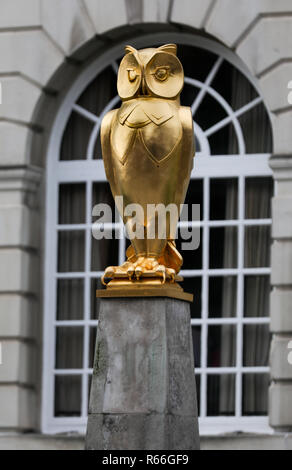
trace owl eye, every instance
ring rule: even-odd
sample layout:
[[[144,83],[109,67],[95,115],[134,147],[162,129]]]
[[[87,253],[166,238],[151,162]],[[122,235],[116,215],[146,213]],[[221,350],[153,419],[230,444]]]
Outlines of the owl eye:
[[[136,70],[132,69],[127,69],[128,73],[128,78],[130,82],[134,82],[136,79],[138,74],[137,74]]]
[[[154,73],[155,78],[160,81],[163,81],[167,79],[169,75],[169,67],[168,67],[164,66],[166,67],[161,67],[157,68],[155,72]]]

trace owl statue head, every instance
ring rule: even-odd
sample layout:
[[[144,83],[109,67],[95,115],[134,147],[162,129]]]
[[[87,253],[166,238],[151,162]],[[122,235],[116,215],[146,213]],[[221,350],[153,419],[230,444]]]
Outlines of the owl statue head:
[[[176,54],[177,48],[175,44],[168,44],[157,48],[150,48],[138,50],[130,46],[125,47],[125,55],[120,64],[117,82],[118,93],[122,101],[126,101],[134,98],[153,97],[168,99],[176,99],[182,90],[184,78],[183,67]]]

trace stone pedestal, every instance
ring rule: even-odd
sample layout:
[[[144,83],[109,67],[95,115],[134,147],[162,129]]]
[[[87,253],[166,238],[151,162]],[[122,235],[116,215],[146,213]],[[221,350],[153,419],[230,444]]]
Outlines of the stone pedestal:
[[[196,392],[189,305],[186,301],[167,298],[109,298],[101,300],[90,400],[86,442],[86,449],[131,450],[178,450],[199,449],[199,441]]]

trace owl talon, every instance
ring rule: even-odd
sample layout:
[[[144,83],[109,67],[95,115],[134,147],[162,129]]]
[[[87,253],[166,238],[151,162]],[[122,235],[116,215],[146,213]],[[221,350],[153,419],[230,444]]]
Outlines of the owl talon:
[[[101,278],[101,284],[105,286],[107,286],[107,282],[105,282],[105,274],[103,274]]]
[[[138,265],[135,269],[135,273],[137,280],[139,280],[143,272],[142,268],[139,266]]]
[[[166,280],[166,271],[165,266],[161,265],[159,265],[155,270],[155,272],[162,276],[162,279],[161,283],[164,284]]]
[[[108,267],[107,267],[102,277],[101,278],[101,283],[106,286],[109,283],[104,280],[107,278],[113,278],[115,277],[115,273],[116,269],[114,266],[110,266]]]
[[[129,280],[132,280],[133,275],[135,271],[133,267],[129,267],[127,270],[127,273]]]
[[[167,273],[170,277],[170,282],[173,283],[175,282],[175,275],[176,273],[174,269],[170,268],[168,268],[167,271]]]
[[[108,266],[110,267],[107,267],[105,271],[104,276],[110,278],[114,277],[114,276],[116,269],[116,268],[112,266]]]

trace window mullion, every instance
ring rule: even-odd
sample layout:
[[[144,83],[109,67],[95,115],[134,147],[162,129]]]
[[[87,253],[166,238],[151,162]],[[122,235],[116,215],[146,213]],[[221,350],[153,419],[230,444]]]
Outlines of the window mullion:
[[[90,225],[91,221],[92,195],[92,183],[87,181],[86,186],[86,222],[87,226],[86,231],[85,257],[84,298],[84,330],[83,353],[83,369],[84,371],[82,375],[82,400],[81,415],[85,417],[87,416],[88,402],[88,375],[84,372],[88,368],[89,352],[89,335],[90,305],[91,291],[90,293],[91,283],[90,273],[91,267],[91,245],[92,241]]]
[[[244,263],[244,224],[245,202],[245,181],[244,176],[239,176],[238,203],[238,216],[239,220],[238,231],[238,265],[237,288],[237,317],[238,323],[237,327],[236,356],[236,365],[237,369],[236,378],[236,388],[235,411],[236,418],[241,416],[242,400],[242,373],[241,369],[242,365],[243,349],[243,325],[242,321],[243,317],[244,287],[244,277],[243,273]]]
[[[205,370],[207,366],[208,328],[207,320],[208,316],[208,292],[209,288],[208,283],[208,274],[207,274],[209,263],[209,228],[206,223],[203,230],[203,265],[202,288],[202,315],[201,344],[201,405],[200,416],[204,418],[207,414],[207,376]],[[204,207],[203,219],[205,223],[209,220],[209,211],[210,189],[210,180],[207,176],[204,180],[204,187],[203,191]]]

